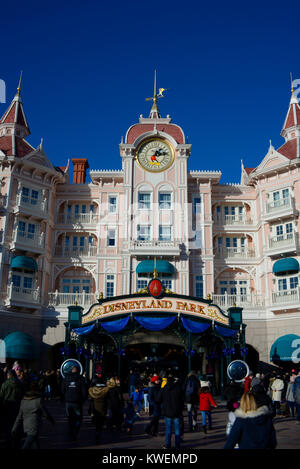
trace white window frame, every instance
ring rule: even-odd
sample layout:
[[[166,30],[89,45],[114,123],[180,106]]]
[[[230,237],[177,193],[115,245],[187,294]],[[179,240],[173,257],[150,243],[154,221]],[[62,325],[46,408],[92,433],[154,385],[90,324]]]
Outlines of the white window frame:
[[[116,247],[116,228],[108,228],[107,231],[107,247]],[[112,240],[114,240],[114,244],[110,244],[109,241],[110,240],[114,239]],[[114,232],[114,236],[110,236],[109,232]]]
[[[115,194],[109,194],[108,197],[108,212],[111,213],[117,213],[118,203],[118,196]],[[115,204],[113,204],[111,203],[111,199],[115,199]]]
[[[146,210],[150,211],[152,206],[152,192],[148,191],[138,191],[137,198],[138,211],[139,210]],[[140,201],[140,196],[143,195],[149,195],[149,207],[147,206],[142,205],[146,203],[144,201]]]
[[[107,273],[105,279],[105,294],[106,298],[110,297],[114,297],[115,295],[115,290],[116,286],[115,281],[115,274]],[[113,290],[112,295],[107,295],[108,291],[108,284],[112,284],[113,285],[112,290]]]
[[[158,200],[159,210],[172,210],[173,206],[173,193],[170,191],[159,191],[158,196]],[[170,197],[170,198],[169,202],[162,201],[161,202],[160,197],[164,195],[169,195]],[[162,206],[167,203],[168,204],[170,205],[167,207]]]

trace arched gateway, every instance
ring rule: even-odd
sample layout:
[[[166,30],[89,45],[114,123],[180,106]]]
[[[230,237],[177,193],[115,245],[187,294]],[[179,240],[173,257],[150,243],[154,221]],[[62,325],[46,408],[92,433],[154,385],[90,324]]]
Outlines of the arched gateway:
[[[83,314],[83,308],[78,305],[68,306],[69,313],[66,331],[64,353],[65,357],[79,358],[83,364],[86,376],[90,377],[95,371],[95,367],[100,365],[106,374],[115,373],[122,377],[128,373],[131,359],[135,359],[137,364],[146,366],[150,369],[159,369],[171,366],[178,368],[187,373],[192,369],[198,370],[212,381],[216,393],[222,393],[228,379],[226,371],[228,364],[233,360],[239,358],[244,359],[246,354],[245,341],[245,326],[242,322],[242,308],[232,306],[226,313],[209,299],[205,299],[173,293],[164,287],[161,281],[154,275],[146,288],[134,294],[103,299],[99,298],[98,303],[91,306],[87,312]]]

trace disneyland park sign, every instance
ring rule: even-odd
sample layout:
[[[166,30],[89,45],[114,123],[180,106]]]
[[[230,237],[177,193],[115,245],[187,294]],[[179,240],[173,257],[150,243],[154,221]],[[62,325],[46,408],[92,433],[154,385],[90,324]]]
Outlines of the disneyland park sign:
[[[104,300],[98,304],[93,305],[87,313],[82,316],[82,324],[86,324],[97,320],[121,315],[141,313],[145,314],[150,313],[164,313],[183,314],[200,319],[206,319],[211,321],[215,321],[227,326],[229,325],[229,318],[223,314],[219,307],[208,302],[207,303],[195,300],[189,297],[177,296],[165,296],[161,299],[151,297],[139,296],[133,296],[122,297],[109,301]]]

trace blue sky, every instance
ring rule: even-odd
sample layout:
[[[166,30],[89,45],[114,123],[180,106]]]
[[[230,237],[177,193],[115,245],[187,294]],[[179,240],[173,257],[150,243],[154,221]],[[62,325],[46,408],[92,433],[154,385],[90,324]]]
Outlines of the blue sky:
[[[43,137],[45,151],[54,165],[65,165],[68,159],[82,157],[88,158],[91,169],[121,169],[118,144],[130,125],[137,122],[140,114],[148,116],[151,104],[144,99],[152,95],[154,70],[156,69],[158,86],[169,89],[158,103],[162,116],[170,114],[172,121],[182,127],[193,147],[188,169],[209,170],[220,170],[222,174],[221,182],[239,182],[241,158],[245,166],[256,167],[268,151],[270,138],[276,149],[284,142],[280,133],[288,107],[290,96],[290,71],[295,79],[300,79],[299,44],[299,20],[300,6],[295,3],[263,2],[212,2],[167,0],[163,2],[121,1],[86,1],[40,2],[30,1],[1,5],[1,34],[2,38],[0,79],[6,82],[7,104],[0,104],[1,116],[13,97],[17,88],[20,71],[23,69],[22,98],[32,135],[27,139],[35,148]]]

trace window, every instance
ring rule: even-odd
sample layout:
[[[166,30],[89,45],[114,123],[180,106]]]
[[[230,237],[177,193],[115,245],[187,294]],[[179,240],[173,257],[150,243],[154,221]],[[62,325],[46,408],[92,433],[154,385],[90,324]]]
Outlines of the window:
[[[293,226],[292,222],[289,222],[289,223],[278,225],[275,228],[276,232],[276,236],[278,241],[286,239],[291,239],[293,236]]]
[[[22,202],[29,204],[27,203],[29,203],[33,205],[36,205],[39,198],[39,191],[35,190],[36,189],[31,189],[27,187],[22,187],[22,193],[21,198]]]
[[[201,275],[196,275],[195,278],[195,296],[199,298],[203,298],[203,276]]]
[[[287,279],[285,278],[283,279],[279,279],[278,282],[278,287],[279,291],[287,290]]]
[[[138,207],[139,209],[143,209],[150,210],[151,206],[151,194],[149,193],[144,193],[140,192],[138,195]]]
[[[162,209],[171,209],[171,193],[159,193],[159,208]]]
[[[170,279],[162,279],[161,281],[163,286],[168,289],[171,290],[172,290],[172,280]]]
[[[197,197],[193,198],[193,213],[196,214],[200,213],[201,211],[201,199],[200,197]]]
[[[34,239],[35,235],[36,225],[32,223],[27,223],[23,221],[19,221],[18,224],[18,234],[23,237],[29,238],[30,239]]]
[[[290,280],[290,289],[296,289],[298,286],[298,278],[296,277],[291,277]]]
[[[160,225],[159,228],[159,240],[164,241],[170,241],[172,238],[171,230],[171,226]]]
[[[107,246],[115,246],[116,241],[115,238],[115,229],[110,229],[108,230],[107,241]]]
[[[106,276],[106,297],[110,297],[114,296],[114,275],[109,274],[109,275]]]
[[[91,280],[88,278],[77,277],[73,277],[71,278],[63,278],[62,281],[61,285],[63,293],[81,293],[84,291],[89,294],[91,290]]]
[[[30,277],[24,277],[24,284],[23,282],[24,288],[31,289],[32,289],[32,287],[33,279]]]
[[[147,241],[151,239],[151,229],[150,225],[137,225],[137,239],[143,241]]]
[[[288,204],[288,200],[290,195],[289,193],[289,189],[282,189],[284,190],[274,191],[272,194],[272,196],[274,207],[279,207],[279,206]]]
[[[117,197],[115,196],[109,196],[109,212],[112,213],[116,213],[117,209]]]
[[[138,291],[147,287],[149,280],[147,279],[137,279],[137,291]]]
[[[15,287],[20,287],[21,285],[21,277],[22,276],[18,275],[13,274],[12,277],[12,282]]]

